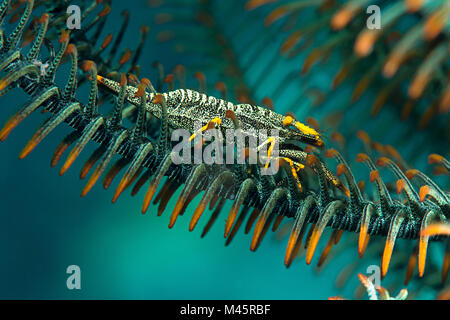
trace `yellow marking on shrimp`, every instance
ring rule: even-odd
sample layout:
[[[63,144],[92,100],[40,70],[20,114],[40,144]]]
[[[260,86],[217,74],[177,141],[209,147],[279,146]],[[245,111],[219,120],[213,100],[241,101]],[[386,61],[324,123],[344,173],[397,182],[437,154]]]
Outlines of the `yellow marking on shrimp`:
[[[270,137],[264,142],[263,146],[265,144],[269,144],[268,152],[267,153],[267,157],[268,157],[267,161],[265,165],[265,169],[267,169],[270,163],[270,158],[273,151],[273,149],[275,145],[275,137]]]
[[[214,128],[216,125],[220,125],[222,124],[222,120],[219,118],[215,118],[211,120],[208,123],[195,133],[189,138],[189,141],[192,141],[198,134],[210,129]]]
[[[286,116],[284,120],[283,121],[283,126],[286,127],[291,125],[294,121],[293,117],[289,116]]]
[[[286,116],[283,121],[282,123],[284,127],[289,127],[287,126],[293,125],[300,131],[305,134],[315,136],[316,139],[319,146],[323,145],[323,141],[321,140],[320,135],[316,130],[300,122],[295,120],[292,116]]]
[[[298,187],[300,191],[301,193],[302,191],[302,186],[298,177],[297,172],[305,167],[303,164],[298,163],[294,164],[294,160],[293,162],[291,159],[284,157],[280,158],[282,159],[288,163],[291,168],[291,171],[293,176],[298,183]]]

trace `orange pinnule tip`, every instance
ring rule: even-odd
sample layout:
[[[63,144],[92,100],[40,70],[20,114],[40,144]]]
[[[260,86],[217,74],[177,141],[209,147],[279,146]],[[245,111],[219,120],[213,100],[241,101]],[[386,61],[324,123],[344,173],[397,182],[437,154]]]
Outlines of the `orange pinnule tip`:
[[[448,14],[447,12],[447,16],[442,14],[438,11],[437,11],[425,22],[423,30],[425,39],[429,41],[433,40],[434,38],[440,34],[448,20]]]
[[[118,173],[119,169],[118,171],[117,167],[115,167],[109,171],[103,182],[104,189],[107,190],[111,185],[113,180]]]
[[[13,129],[19,124],[17,117],[14,117],[10,119],[1,130],[0,133],[0,141],[5,141],[8,136]]]
[[[33,149],[37,146],[38,142],[36,141],[32,138],[24,148],[19,155],[19,159],[23,159],[30,154]]]
[[[128,82],[134,84],[140,83],[139,82],[139,80],[137,76],[133,74],[129,74],[128,77]]]
[[[275,22],[283,17],[287,12],[287,11],[286,7],[279,7],[275,9],[264,19],[265,26],[269,26],[273,24]]]
[[[189,230],[190,232],[194,230],[197,223],[204,211],[206,207],[207,206],[203,203],[200,203],[199,205],[194,212],[189,225]]]
[[[385,145],[385,150],[391,155],[395,158],[397,159],[401,159],[401,155],[400,154],[393,146],[389,145]]]
[[[235,115],[234,111],[230,110],[226,110],[226,115],[225,113],[226,118],[235,119],[236,119],[236,115]]]
[[[150,88],[152,85],[151,81],[147,78],[143,78],[142,80],[141,78],[141,84],[143,84],[146,88]]]
[[[261,102],[263,105],[268,106],[273,110],[273,100],[269,97],[265,96],[267,97],[264,97],[261,101]]]
[[[334,149],[328,149],[327,151],[326,149],[325,156],[325,157],[330,158],[334,157],[339,153]]]
[[[318,161],[318,159],[316,155],[312,154],[308,154],[306,158],[306,162],[309,167],[313,166],[312,165],[317,163]]]
[[[365,131],[361,130],[360,129],[357,133],[357,138],[364,142],[364,143],[369,144],[370,144],[370,140],[371,141],[369,136]]]
[[[382,259],[381,268],[381,272],[383,278],[386,274],[388,270],[391,258],[394,245],[395,244],[391,241],[387,240],[386,243],[383,254]]]
[[[428,195],[430,191],[430,187],[428,185],[424,185],[420,188],[419,192],[419,196],[420,202],[423,202],[424,201],[426,196]]]
[[[245,149],[244,147],[244,152],[242,154],[242,160],[244,160],[248,158],[250,154],[250,150],[247,146]]]
[[[186,201],[186,198],[182,196],[180,196],[180,197],[177,201],[175,206],[173,210],[170,219],[168,228],[169,226],[170,230],[174,225],[177,219],[177,218],[181,212]]]
[[[332,88],[334,89],[338,87],[344,80],[347,76],[349,72],[350,68],[347,66],[345,65],[337,72],[332,81]]]
[[[450,236],[450,226],[449,224],[441,223],[433,223],[421,231],[420,233],[423,237],[424,236],[445,235]]]
[[[392,161],[388,158],[384,157],[379,157],[377,161],[377,165],[383,167],[389,164]]]
[[[218,81],[217,83],[216,81],[215,88],[216,90],[221,91],[221,92],[226,91],[226,86],[224,82],[222,81]]]
[[[297,32],[292,33],[283,43],[280,49],[281,54],[282,53],[286,53],[288,51],[297,44],[300,40],[303,34],[301,31],[297,31]]]
[[[417,169],[410,169],[405,172],[406,177],[410,180],[416,176],[419,172]]]
[[[361,283],[365,286],[367,286],[367,285],[369,281],[369,279],[364,274],[360,273],[358,273],[358,277]]]
[[[57,148],[55,151],[51,161],[51,166],[52,168],[56,166],[65,151],[66,151],[69,146],[69,144],[63,141]]]
[[[277,1],[278,0],[249,0],[245,5],[245,9],[248,10],[252,10],[261,6],[265,5],[265,4]]]
[[[343,135],[342,134],[338,132],[334,132],[333,134],[332,132],[331,138],[334,142],[343,143],[345,143],[345,139]]]
[[[419,241],[418,263],[419,277],[422,277],[424,273],[425,267],[427,250],[428,242],[428,238],[422,236]]]
[[[274,110],[274,104],[272,99],[268,97],[264,97],[261,102],[263,106],[265,106],[271,110]]]
[[[341,301],[346,300],[343,296],[339,295],[337,296],[332,296],[327,299],[330,301]]]
[[[95,164],[98,159],[93,157],[89,159],[88,159],[82,168],[80,172],[80,179],[85,179],[92,168]]]
[[[350,191],[345,186],[341,184],[341,187],[340,188],[349,199],[350,197]]]
[[[306,58],[301,71],[301,75],[307,74],[313,65],[321,58],[324,53],[324,52],[317,48],[310,52],[310,53]]]
[[[331,25],[334,30],[339,30],[345,27],[351,19],[353,15],[352,10],[349,9],[344,7],[343,9],[342,9],[333,16],[331,21]]]
[[[73,44],[69,44],[66,50],[65,54],[68,55],[75,53],[76,51],[77,50],[75,45]]]
[[[117,71],[112,71],[106,74],[107,79],[108,78],[113,79],[117,79],[117,78],[119,74]]]
[[[407,267],[407,270],[404,282],[405,286],[406,284],[407,286],[410,281],[413,274],[414,270],[417,260],[417,254],[418,253],[414,252],[410,255]],[[419,272],[419,277],[420,275],[420,270]]]
[[[265,219],[260,217],[257,222],[255,227],[253,236],[251,242],[250,250],[253,251],[255,251],[257,247],[262,231],[265,221]]]
[[[411,98],[416,99],[422,94],[425,87],[428,81],[428,77],[425,75],[418,74],[413,80],[411,84],[408,89],[408,93]]]
[[[149,27],[146,25],[142,25],[139,30],[141,33],[142,34],[144,35],[148,33],[149,31]]]
[[[181,74],[185,73],[185,67],[181,64],[179,64],[175,66],[174,69],[174,74]]]
[[[347,171],[347,170],[346,166],[342,163],[341,163],[337,165],[337,176],[340,176]]]
[[[145,214],[150,204],[156,190],[156,186],[152,183],[153,184],[150,184],[149,188],[145,196],[144,201],[141,212],[143,213],[141,214]]]
[[[292,255],[295,247],[296,241],[297,243],[298,235],[294,232],[293,231],[290,235],[288,242],[288,244],[286,250],[284,263],[287,268],[290,264],[292,260]]]
[[[413,109],[414,105],[413,101],[409,100],[407,101],[406,101],[402,109],[401,113],[401,117],[402,121],[406,121],[411,113],[412,109]]]
[[[367,226],[368,225],[362,224],[361,227],[358,242],[358,253],[361,258],[364,253],[365,249],[365,247],[366,239],[368,231]]]
[[[138,88],[138,89],[135,94],[135,97],[143,97],[145,94],[145,87],[146,89],[145,85],[141,84],[139,84],[137,88]]]
[[[238,208],[232,208],[226,221],[224,236],[224,238],[227,238],[235,220],[237,216]]]
[[[71,166],[78,156],[80,152],[76,152],[75,149],[71,151],[66,161],[61,168],[59,173],[61,177],[63,175]]]
[[[394,55],[393,55],[389,58],[388,59],[383,67],[382,72],[385,77],[389,78],[393,77],[396,73],[402,60],[400,56]]]
[[[127,78],[125,74],[123,73],[121,73],[120,80],[120,86],[123,87],[126,85],[127,85]]]
[[[433,174],[437,176],[442,175],[447,175],[449,171],[443,166],[436,166],[433,170]]]
[[[47,13],[45,13],[39,18],[38,23],[40,23],[41,24],[49,20],[49,14]]]
[[[419,10],[424,2],[424,0],[405,0],[405,3],[407,8],[409,12],[415,12]]]
[[[197,80],[201,81],[205,81],[206,80],[205,76],[203,72],[197,71],[199,72],[196,72],[194,76]]]
[[[397,190],[397,192],[399,195],[404,188],[406,184],[405,180],[403,179],[399,179],[400,180],[397,180],[396,184]]]
[[[141,80],[141,84],[143,84],[147,86],[151,84],[151,81],[147,78],[142,78]]]
[[[167,83],[173,83],[174,79],[174,75],[173,74],[169,74],[165,77],[164,82]]]
[[[102,44],[101,47],[103,49],[105,49],[111,42],[113,38],[113,35],[112,34],[108,34],[105,38],[105,39]]]
[[[99,177],[100,176],[98,172],[94,172],[93,174],[86,185],[82,191],[82,192],[80,196],[82,197],[86,196],[89,191],[90,191],[97,181]]]
[[[362,190],[363,192],[363,190],[365,187],[365,182],[364,180],[360,180],[357,185],[361,192]]]
[[[428,162],[429,164],[433,164],[442,163],[444,159],[444,157],[438,154],[430,154],[428,158]]]
[[[124,53],[119,62],[120,65],[122,65],[129,61],[132,55],[132,51],[128,49],[126,49],[125,53]]]
[[[63,30],[59,39],[59,43],[61,43],[69,41],[70,35],[70,31],[66,30]]]
[[[95,66],[95,62],[90,60],[86,60],[82,62],[80,68],[85,72],[92,70]]]
[[[0,82],[0,91],[1,91],[7,87],[10,83],[10,81],[2,79]]]
[[[90,160],[87,161],[83,167],[80,172],[80,179],[85,179],[91,169],[95,163],[95,162],[90,159]]]
[[[164,99],[163,95],[162,94],[158,94],[152,99],[152,103],[155,104],[159,104],[163,103]]]
[[[381,153],[385,153],[385,149],[383,145],[381,143],[374,141],[371,145],[373,149]]]
[[[379,179],[380,175],[378,170],[372,170],[370,173],[370,182],[372,182],[373,184],[374,181]]]
[[[441,102],[439,106],[439,113],[444,114],[446,114],[450,109],[450,89],[446,89],[446,90],[441,100]]]
[[[247,94],[242,92],[239,92],[238,91],[237,96],[236,100],[240,103],[249,103],[249,98]]]
[[[317,225],[314,229],[310,239],[309,242],[306,255],[306,264],[309,265],[310,265],[311,262],[316,248],[321,235],[321,233],[318,229],[318,227]]]
[[[359,162],[363,162],[368,160],[369,158],[367,154],[363,153],[359,153],[356,158],[356,161]]]
[[[373,48],[373,46],[377,38],[376,32],[370,31],[365,31],[360,34],[355,42],[354,49],[355,53],[360,57],[365,57],[370,54]]]
[[[107,15],[111,12],[111,8],[108,4],[107,7],[106,5],[102,11],[98,13],[98,17],[103,17]]]
[[[130,180],[131,179],[127,176],[124,176],[122,180],[119,184],[116,190],[112,199],[112,203],[115,203],[128,184]]]

